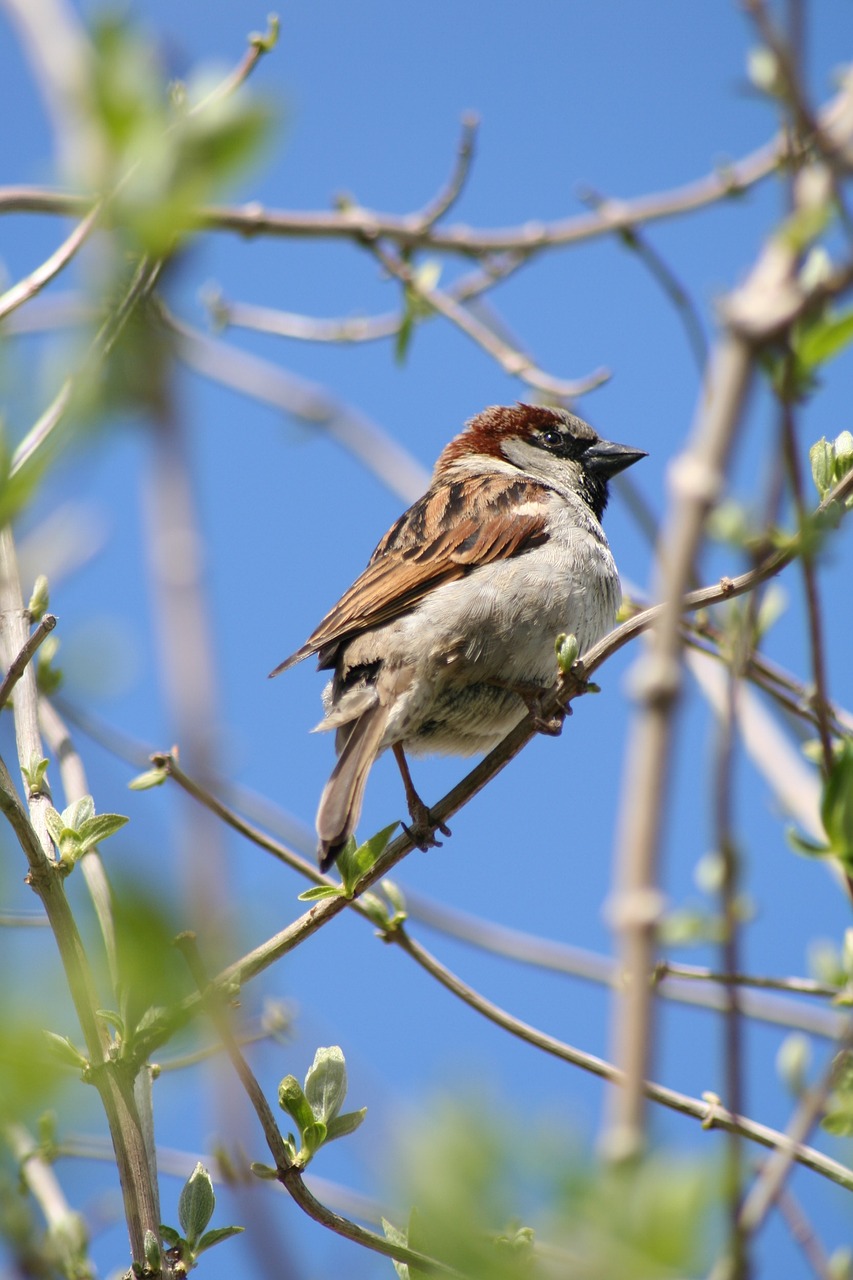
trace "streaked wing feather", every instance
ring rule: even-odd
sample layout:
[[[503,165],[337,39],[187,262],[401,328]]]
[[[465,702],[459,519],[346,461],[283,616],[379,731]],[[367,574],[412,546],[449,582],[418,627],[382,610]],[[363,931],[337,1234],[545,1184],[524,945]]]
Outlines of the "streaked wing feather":
[[[433,488],[408,510],[381,540],[364,572],[329,612],[303,646],[275,670],[274,675],[321,649],[323,665],[332,665],[335,655],[331,650],[352,633],[383,624],[406,612],[435,586],[460,578],[476,566],[522,554],[547,540],[545,503],[549,493],[546,487],[528,479],[506,475],[489,475],[466,480],[464,495],[461,482],[443,483]]]

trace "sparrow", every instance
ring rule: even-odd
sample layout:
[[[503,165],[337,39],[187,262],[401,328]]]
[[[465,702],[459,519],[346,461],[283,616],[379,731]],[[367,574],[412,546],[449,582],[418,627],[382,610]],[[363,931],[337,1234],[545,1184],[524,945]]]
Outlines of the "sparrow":
[[[441,753],[463,755],[489,752],[529,711],[544,732],[559,732],[560,721],[547,723],[537,715],[541,697],[556,680],[555,640],[561,632],[575,634],[581,655],[613,627],[622,596],[617,569],[601,524],[610,478],[647,455],[642,451],[602,439],[590,425],[564,409],[521,404],[489,407],[470,420],[439,456],[428,491],[403,514],[380,541],[363,572],[302,645],[270,674],[274,676],[316,653],[319,669],[334,672],[323,694],[325,716],[317,730],[336,730],[337,761],[320,799],[317,816],[319,868],[332,867],[358,824],[368,773],[377,757],[390,746],[399,765],[417,844],[434,844],[435,823],[413,785],[405,754]]]

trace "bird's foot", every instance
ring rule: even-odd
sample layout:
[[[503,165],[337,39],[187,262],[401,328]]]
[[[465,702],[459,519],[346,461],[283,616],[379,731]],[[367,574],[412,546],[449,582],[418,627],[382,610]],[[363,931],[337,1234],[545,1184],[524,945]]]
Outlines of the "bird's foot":
[[[549,714],[545,714],[544,707],[545,699],[550,691],[534,684],[515,683],[509,682],[505,683],[495,682],[497,687],[509,689],[522,699],[531,717],[532,723],[536,731],[548,736],[560,736],[565,716],[571,714],[571,708],[567,706]]]
[[[430,809],[415,794],[407,798],[412,822],[412,827],[401,824],[403,830],[417,848],[425,851],[431,848],[442,846],[442,842],[435,837],[437,831],[446,836],[451,836],[451,831],[446,823],[435,819]]]

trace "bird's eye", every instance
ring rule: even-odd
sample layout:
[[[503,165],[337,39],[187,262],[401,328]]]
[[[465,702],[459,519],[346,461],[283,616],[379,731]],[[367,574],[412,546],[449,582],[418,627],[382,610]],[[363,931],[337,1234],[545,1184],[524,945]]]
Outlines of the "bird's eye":
[[[563,437],[562,433],[556,430],[547,430],[542,433],[540,437],[541,441],[546,447],[554,449],[560,447],[563,442]]]

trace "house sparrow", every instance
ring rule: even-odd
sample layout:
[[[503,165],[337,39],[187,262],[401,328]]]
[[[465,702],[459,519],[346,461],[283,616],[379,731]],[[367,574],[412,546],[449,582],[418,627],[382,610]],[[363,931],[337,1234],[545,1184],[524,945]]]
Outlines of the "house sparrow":
[[[321,668],[335,672],[323,694],[325,717],[317,729],[336,730],[337,762],[321,796],[317,817],[320,870],[330,869],[357,826],[368,772],[378,755],[391,746],[400,768],[418,843],[432,843],[436,825],[413,787],[404,752],[466,754],[490,751],[537,703],[556,678],[555,639],[561,633],[575,633],[581,654],[613,627],[621,597],[617,570],[600,522],[608,498],[607,480],[646,455],[640,450],[602,440],[589,425],[566,410],[522,404],[490,407],[472,419],[439,456],[428,491],[385,533],[364,571],[304,643],[270,674],[275,675],[314,653]],[[559,733],[559,725],[540,723],[538,727]]]

